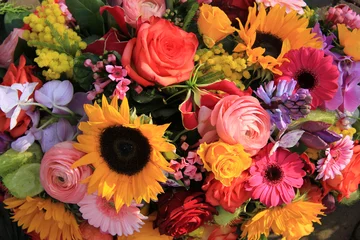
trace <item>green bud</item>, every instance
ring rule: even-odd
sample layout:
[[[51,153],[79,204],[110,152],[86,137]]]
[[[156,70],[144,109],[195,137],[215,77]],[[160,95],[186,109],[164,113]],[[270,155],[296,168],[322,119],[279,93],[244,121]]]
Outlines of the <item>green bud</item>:
[[[22,166],[14,172],[7,175],[3,178],[3,184],[7,187],[11,194],[18,198],[26,198],[27,195],[31,197],[36,195],[40,193],[44,190],[40,182],[40,163],[32,163],[28,164]]]
[[[12,172],[13,172],[20,167],[25,164],[32,163],[40,163],[42,158],[43,153],[42,152],[40,146],[37,144],[32,144],[34,145],[30,146],[28,150],[22,153],[16,151],[12,149],[10,149],[0,156],[0,176],[3,177]]]

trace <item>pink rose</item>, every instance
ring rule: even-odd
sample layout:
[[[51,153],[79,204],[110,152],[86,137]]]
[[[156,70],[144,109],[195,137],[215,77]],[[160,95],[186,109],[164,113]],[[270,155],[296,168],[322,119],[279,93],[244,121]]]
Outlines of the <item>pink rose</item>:
[[[227,211],[233,213],[246,201],[251,197],[251,192],[245,190],[245,184],[249,177],[249,173],[245,171],[237,178],[232,181],[231,185],[227,187],[223,185],[220,181],[216,180],[213,173],[207,176],[207,177],[202,188],[206,193],[206,202],[210,203],[213,206],[219,206],[219,205]]]
[[[86,184],[82,184],[81,181],[91,175],[92,171],[89,166],[84,166],[73,169],[71,167],[72,164],[83,156],[85,156],[83,152],[77,150],[72,146],[73,142],[68,141],[55,144],[50,150],[46,152],[41,162],[40,173],[40,181],[46,192],[52,197],[62,202],[75,204],[82,200],[86,192],[87,188]]]
[[[142,23],[138,31],[137,38],[131,39],[126,46],[121,60],[123,65],[132,79],[141,85],[147,87],[157,83],[163,86],[167,86],[176,83],[182,82],[189,79],[191,73],[194,67],[194,58],[198,45],[198,41],[196,35],[192,33],[188,33],[175,25],[164,19],[152,17],[149,22]]]
[[[125,14],[125,21],[130,25],[135,28],[136,28],[138,19],[141,17],[141,22],[144,22],[149,20],[151,16],[162,17],[164,14],[166,9],[166,5],[165,0],[128,0],[123,2],[123,7]]]
[[[0,67],[3,68],[8,68],[11,62],[12,63],[14,59],[14,52],[18,42],[18,38],[22,36],[24,30],[22,29],[15,28],[7,37],[0,46]]]
[[[261,106],[258,100],[251,96],[242,96],[230,95],[220,100],[215,106],[211,114],[211,124],[216,127],[217,133],[221,140],[229,144],[241,144],[247,152],[253,156],[266,145],[270,136],[270,128],[271,126],[269,114]]]

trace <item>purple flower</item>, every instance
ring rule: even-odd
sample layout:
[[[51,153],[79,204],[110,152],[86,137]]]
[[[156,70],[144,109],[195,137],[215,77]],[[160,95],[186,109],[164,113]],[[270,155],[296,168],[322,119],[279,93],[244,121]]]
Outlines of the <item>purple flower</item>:
[[[84,104],[91,104],[91,102],[87,97],[87,93],[82,92],[78,92],[74,94],[73,97],[71,101],[67,106],[71,111],[81,116],[84,116],[85,114],[84,108]]]
[[[59,121],[50,125],[42,131],[42,137],[40,140],[40,144],[42,148],[43,152],[47,152],[51,147],[60,142],[73,140],[73,139],[75,135],[76,131],[75,127],[71,125],[68,121],[62,118]]]
[[[39,90],[35,91],[35,100],[39,103],[49,108],[52,108],[54,113],[61,113],[68,112],[69,108],[64,107],[72,101],[74,89],[70,81],[66,80],[64,81],[54,80],[44,84]]]
[[[4,133],[0,133],[0,154],[4,153],[5,152],[6,152],[9,147],[9,145],[13,139],[11,137]]]
[[[40,113],[37,111],[33,112],[27,112],[27,115],[31,117],[32,123],[32,127],[28,130],[26,131],[24,136],[20,137],[11,144],[11,148],[19,152],[25,152],[35,141],[36,140],[40,140],[42,135],[41,130],[37,129],[38,124],[40,119]]]

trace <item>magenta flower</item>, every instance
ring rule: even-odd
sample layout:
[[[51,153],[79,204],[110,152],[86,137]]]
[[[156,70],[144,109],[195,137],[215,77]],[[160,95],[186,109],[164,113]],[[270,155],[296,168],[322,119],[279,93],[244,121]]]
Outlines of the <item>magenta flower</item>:
[[[270,151],[274,144],[269,144],[264,148],[263,148],[255,158],[253,164],[250,169],[250,179],[245,187],[247,191],[252,191],[252,199],[258,199],[268,207],[278,206],[284,203],[290,203],[295,196],[294,188],[300,188],[303,184],[303,178],[307,173],[303,170],[304,164],[299,155],[282,148],[278,148],[271,156]]]
[[[342,175],[341,171],[349,164],[353,154],[353,142],[348,135],[346,137],[336,142],[329,147],[326,151],[326,157],[318,160],[317,165],[317,170],[319,173],[315,180],[322,179],[324,181],[328,179],[334,179],[336,175]]]
[[[118,98],[122,100],[125,97],[126,93],[129,89],[128,85],[132,82],[128,79],[124,78],[123,79],[119,81],[113,93],[113,96]]]
[[[120,66],[106,65],[105,70],[109,73],[108,76],[112,81],[120,81],[125,79],[123,78],[127,75],[127,71]]]

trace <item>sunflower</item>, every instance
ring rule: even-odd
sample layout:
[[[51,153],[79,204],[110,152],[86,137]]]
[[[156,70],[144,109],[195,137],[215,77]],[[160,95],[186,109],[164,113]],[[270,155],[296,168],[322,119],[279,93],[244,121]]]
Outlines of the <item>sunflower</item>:
[[[12,218],[23,229],[27,229],[27,232],[32,232],[34,231],[39,234],[41,239],[56,240],[73,240],[82,239],[79,227],[73,214],[65,209],[64,203],[55,203],[50,199],[45,199],[38,197],[32,198],[27,196],[26,199],[9,198],[4,201],[7,209],[14,209],[14,215]]]
[[[263,4],[259,4],[259,11],[257,11],[257,5],[249,9],[249,13],[247,21],[244,26],[239,20],[240,29],[237,31],[242,41],[234,49],[235,52],[246,52],[250,62],[253,63],[259,63],[263,69],[267,69],[271,71],[275,74],[281,74],[281,71],[280,71],[274,67],[279,66],[285,61],[284,54],[293,49],[297,49],[304,46],[319,48],[323,47],[320,39],[316,38],[315,39],[316,33],[311,33],[311,28],[308,28],[308,19],[303,17],[298,16],[296,11],[291,11],[286,14],[286,8],[279,5],[277,5],[270,9],[268,13],[267,13]]]
[[[79,128],[84,134],[78,136],[78,143],[73,144],[76,149],[88,153],[72,165],[75,168],[83,165],[92,164],[94,171],[85,181],[88,185],[88,193],[91,194],[97,191],[99,196],[114,201],[116,210],[119,211],[124,203],[129,207],[134,199],[139,204],[143,200],[150,203],[150,200],[157,200],[157,194],[164,192],[159,182],[166,182],[167,179],[163,171],[174,172],[169,166],[168,162],[160,152],[169,152],[175,150],[175,146],[167,142],[163,135],[169,124],[159,126],[143,122],[144,117],[130,116],[129,104],[125,96],[119,109],[118,104],[118,100],[114,97],[110,105],[104,95],[102,101],[102,108],[96,102],[95,105],[86,104],[84,107],[86,113],[90,121],[80,123]]]
[[[247,237],[248,240],[254,240],[261,239],[262,234],[268,237],[271,229],[276,235],[281,235],[288,240],[297,240],[304,236],[309,235],[313,230],[313,222],[321,223],[317,215],[325,215],[320,211],[327,209],[320,203],[307,202],[302,199],[286,205],[267,209],[258,213],[251,219],[242,226],[242,238]]]

